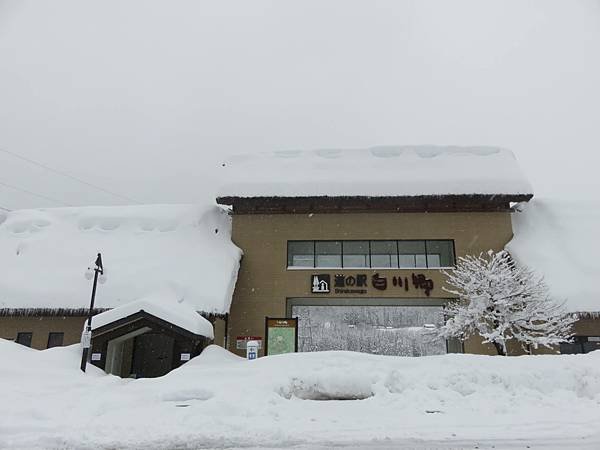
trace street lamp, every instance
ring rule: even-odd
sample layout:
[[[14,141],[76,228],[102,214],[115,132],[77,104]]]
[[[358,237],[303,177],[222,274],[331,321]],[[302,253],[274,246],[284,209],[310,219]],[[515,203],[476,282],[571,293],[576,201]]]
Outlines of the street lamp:
[[[91,333],[92,335],[91,326],[97,284],[99,280],[102,285],[106,281],[106,277],[103,266],[101,254],[98,252],[94,269],[88,268],[85,274],[85,278],[89,280],[93,279],[93,283],[90,306],[88,316],[86,328],[82,336],[82,340],[83,350],[81,364],[81,370],[85,373],[89,350],[91,343]]]

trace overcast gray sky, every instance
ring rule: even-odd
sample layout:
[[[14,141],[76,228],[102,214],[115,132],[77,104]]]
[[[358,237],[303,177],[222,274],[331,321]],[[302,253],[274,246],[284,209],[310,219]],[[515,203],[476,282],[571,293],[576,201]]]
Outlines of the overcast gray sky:
[[[329,147],[360,147],[391,144],[419,144],[496,145],[513,149],[540,196],[599,189],[600,137],[600,1],[381,1],[166,1],[0,0],[0,147],[144,203],[207,202],[213,197],[216,164],[229,153]],[[124,200],[60,176],[0,151],[0,206],[11,209],[86,204],[124,204]],[[45,199],[19,191],[13,187],[50,197]]]

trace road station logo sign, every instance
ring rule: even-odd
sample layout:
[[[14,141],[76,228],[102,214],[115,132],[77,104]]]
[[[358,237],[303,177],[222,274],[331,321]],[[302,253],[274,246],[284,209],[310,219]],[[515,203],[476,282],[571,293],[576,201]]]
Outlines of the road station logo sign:
[[[311,274],[311,292],[314,294],[326,294],[330,293],[341,294],[367,294],[370,287],[377,291],[396,290],[402,290],[406,292],[413,290],[422,291],[428,298],[434,288],[434,282],[423,274],[413,273],[409,276],[406,274],[399,274],[389,277],[383,276],[379,273],[374,273],[370,277],[366,274],[362,273],[356,274],[335,274],[333,277],[333,284],[331,274]]]
[[[317,275],[312,275],[311,280],[312,280],[311,289],[312,293],[330,293],[331,277],[329,274],[315,274]]]

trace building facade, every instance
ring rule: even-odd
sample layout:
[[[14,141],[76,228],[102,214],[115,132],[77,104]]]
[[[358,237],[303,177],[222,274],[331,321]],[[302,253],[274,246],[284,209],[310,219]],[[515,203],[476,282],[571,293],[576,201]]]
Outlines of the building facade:
[[[451,271],[459,257],[506,249],[513,238],[513,217],[520,203],[529,201],[533,195],[511,152],[490,148],[387,147],[355,151],[324,151],[244,156],[224,164],[224,186],[210,211],[187,206],[71,210],[67,209],[12,213],[0,226],[0,260],[6,272],[0,283],[0,336],[37,349],[79,343],[86,316],[90,285],[80,274],[94,248],[106,254],[112,280],[100,288],[95,314],[115,309],[160,289],[165,280],[177,286],[175,297],[187,302],[213,324],[214,343],[243,356],[249,341],[259,341],[259,355],[293,351],[347,350],[389,355],[421,356],[458,352],[495,355],[496,350],[476,336],[464,342],[437,339],[433,330],[446,320],[444,306],[454,298],[445,285],[444,271]],[[94,342],[94,352],[100,355],[96,363],[106,369],[109,355],[110,340],[116,341],[125,362],[110,363],[111,372],[127,377],[148,362],[139,355],[165,353],[170,364],[151,373],[163,373],[196,354],[208,343],[169,326],[150,318],[140,329],[126,329],[123,335],[111,328]],[[600,308],[568,309],[579,314],[574,341],[552,350],[538,349],[533,352],[584,353],[600,348]],[[50,272],[57,281],[47,288],[20,282],[27,273]],[[47,266],[48,254],[62,264]],[[523,350],[509,347],[510,355]]]
[[[508,199],[474,199],[438,198],[435,205],[425,201],[404,205],[402,200],[383,205],[373,201],[367,205],[348,200],[328,209],[312,206],[304,211],[298,205],[289,213],[293,199],[272,199],[262,202],[244,199],[220,198],[219,202],[233,206],[232,241],[244,251],[228,322],[228,350],[243,354],[245,340],[255,338],[265,339],[265,317],[298,318],[299,351],[340,349],[389,354],[421,355],[451,352],[494,353],[493,347],[483,345],[475,338],[463,344],[428,339],[428,328],[444,320],[443,306],[453,296],[444,290],[443,269],[451,269],[458,257],[493,250],[501,250],[512,237],[511,211]]]
[[[230,208],[232,216],[232,240],[244,252],[227,326],[226,347],[243,355],[245,342],[251,339],[271,346],[267,318],[297,319],[298,351],[348,350],[397,355],[421,355],[457,352],[497,354],[493,346],[483,344],[478,336],[461,343],[436,339],[432,329],[446,320],[443,306],[454,298],[445,288],[444,270],[450,271],[459,257],[504,249],[513,238],[513,214],[533,197],[533,190],[510,151],[487,147],[399,146],[352,150],[297,151],[234,157],[222,165],[224,183],[216,202]],[[575,342],[552,350],[532,349],[533,353],[589,351],[600,344],[600,323],[593,312],[587,312],[574,326]],[[510,355],[522,352],[519,346],[508,346]]]

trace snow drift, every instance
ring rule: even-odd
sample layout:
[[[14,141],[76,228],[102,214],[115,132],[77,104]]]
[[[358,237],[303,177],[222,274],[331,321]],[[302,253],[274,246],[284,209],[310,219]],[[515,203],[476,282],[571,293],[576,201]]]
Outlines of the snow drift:
[[[94,367],[85,375],[80,372],[78,346],[36,351],[0,339],[0,360],[15,362],[0,367],[0,384],[13,387],[0,391],[0,402],[11,405],[11,413],[0,417],[0,448],[204,448],[246,446],[270,446],[280,448],[294,445],[324,443],[383,443],[403,439],[435,439],[451,441],[469,439],[522,439],[523,448],[528,440],[569,438],[585,442],[598,442],[597,422],[600,418],[600,351],[584,355],[496,357],[457,354],[417,358],[389,357],[347,352],[302,353],[273,356],[247,361],[215,346],[208,347],[201,355],[161,378],[132,380],[105,375]]]
[[[241,252],[231,241],[231,221],[227,214],[216,206],[204,207],[189,205],[150,205],[136,206],[63,208],[14,211],[0,217],[0,266],[3,272],[0,282],[0,308],[83,308],[89,305],[90,283],[83,275],[87,267],[93,264],[97,251],[102,253],[108,281],[98,289],[95,306],[99,308],[113,308],[167,287],[178,292],[179,297],[198,310],[207,313],[223,313],[228,311],[238,271]]]

